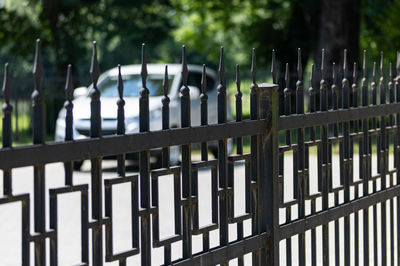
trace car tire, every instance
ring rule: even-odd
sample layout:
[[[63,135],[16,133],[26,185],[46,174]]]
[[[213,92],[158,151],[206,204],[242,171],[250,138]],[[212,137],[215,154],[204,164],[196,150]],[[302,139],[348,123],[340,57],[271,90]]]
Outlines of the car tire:
[[[84,161],[83,160],[81,161],[74,161],[73,164],[73,169],[76,171],[80,171],[80,170],[82,166]]]

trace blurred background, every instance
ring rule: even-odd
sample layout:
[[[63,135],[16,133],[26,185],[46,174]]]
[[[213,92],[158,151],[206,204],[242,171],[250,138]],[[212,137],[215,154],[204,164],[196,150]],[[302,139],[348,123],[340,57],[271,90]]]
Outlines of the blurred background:
[[[41,38],[44,69],[42,88],[46,99],[47,129],[48,140],[53,140],[55,121],[64,101],[64,87],[67,64],[73,64],[74,87],[90,85],[89,73],[92,41],[96,39],[101,72],[120,64],[135,64],[140,62],[140,44],[145,42],[147,46],[147,60],[152,63],[180,63],[181,44],[187,45],[188,62],[192,64],[204,64],[217,70],[220,45],[225,47],[227,86],[231,96],[235,93],[234,75],[235,63],[240,64],[244,97],[244,117],[249,113],[246,99],[250,81],[251,48],[255,47],[257,52],[258,82],[271,82],[270,68],[271,50],[275,48],[278,63],[279,81],[282,85],[284,63],[289,63],[291,86],[294,88],[297,79],[296,66],[298,46],[302,48],[302,59],[305,70],[304,79],[308,80],[312,62],[319,68],[321,47],[326,49],[326,73],[331,73],[330,65],[336,61],[339,68],[343,60],[343,49],[348,48],[348,61],[352,71],[353,62],[359,63],[366,48],[369,73],[374,60],[379,62],[380,50],[385,51],[385,71],[390,60],[395,65],[396,55],[400,42],[400,0],[180,0],[0,0],[0,63],[9,62],[12,79],[13,102],[15,118],[13,124],[15,133],[14,138],[18,143],[31,142],[30,96],[33,90],[32,65],[36,38]]]

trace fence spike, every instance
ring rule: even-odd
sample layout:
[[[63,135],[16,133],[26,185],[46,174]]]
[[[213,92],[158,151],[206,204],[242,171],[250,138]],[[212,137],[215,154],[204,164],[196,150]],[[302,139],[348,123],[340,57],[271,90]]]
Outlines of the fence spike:
[[[256,84],[256,55],[255,51],[256,52],[255,48],[252,48],[252,61],[251,70],[252,80],[253,84]]]
[[[165,72],[163,82],[163,92],[164,96],[168,96],[169,83],[168,74],[168,65],[165,65]]]
[[[218,72],[219,74],[219,80],[220,84],[224,85],[224,74],[225,70],[224,61],[224,48],[225,47],[221,46],[220,51],[220,59]]]
[[[182,76],[182,84],[185,88],[187,86],[188,70],[187,66],[186,53],[186,49],[185,45],[182,45],[182,72],[181,70]]]
[[[285,79],[285,84],[286,88],[289,88],[289,65],[290,64],[286,63]]]
[[[312,87],[314,81],[315,67],[313,63],[311,66],[310,80],[311,86]]]
[[[4,75],[3,84],[2,90],[5,102],[8,104],[10,100],[11,89],[10,82],[8,67],[8,63],[5,63],[4,71]]]
[[[298,76],[298,80],[301,80],[302,79],[303,71],[302,67],[301,54],[301,48],[298,48],[298,53],[297,68]]]
[[[354,62],[353,69],[353,84],[356,84],[357,76],[358,72],[357,74],[357,64],[358,63]]]
[[[348,71],[347,66],[347,49],[344,49],[344,57],[343,66],[344,78],[347,78]]]
[[[324,69],[325,53],[325,49],[322,49],[321,54],[321,69],[320,67],[321,73],[321,79],[324,80]]]
[[[32,72],[34,76],[34,82],[35,80],[34,89],[35,90],[39,91],[40,89],[41,81],[43,73],[43,68],[42,63],[41,52],[40,39],[37,39],[36,42],[35,56],[34,63],[33,71]]]
[[[277,80],[276,73],[276,58],[275,51],[273,48],[272,53],[272,57],[271,68],[271,72],[274,85],[275,83],[276,85]]]
[[[399,77],[400,73],[400,52],[397,52],[397,56],[396,67],[397,74]]]
[[[337,80],[336,77],[337,79],[336,72],[336,65],[334,61],[332,64],[332,83],[335,84],[336,84]]]
[[[67,68],[67,77],[65,86],[66,100],[68,101],[72,101],[73,97],[73,89],[74,91],[73,85],[72,70],[72,66],[70,63]]]
[[[311,66],[310,80],[310,84],[309,93],[310,95],[314,95],[315,91],[314,85],[315,71],[315,66],[313,63]]]
[[[207,85],[206,72],[206,68],[205,64],[203,64],[202,69],[201,85],[201,92],[204,94],[206,90]]]
[[[146,47],[145,43],[142,43],[141,60],[141,69],[142,87],[145,88],[146,88],[146,84],[147,74],[147,67],[145,51],[145,47]]]
[[[380,74],[382,78],[384,74],[384,58],[383,51],[381,51],[380,64]]]
[[[93,52],[92,57],[90,70],[90,74],[93,85],[93,87],[97,88],[97,83],[99,76],[99,66],[97,56],[97,45],[96,41],[93,41]]]
[[[390,78],[389,82],[392,82],[393,80],[393,75],[392,66],[392,62],[389,62],[389,80]]]
[[[363,66],[362,64],[363,72],[363,78],[366,78],[367,76],[366,61],[366,50],[364,50],[363,53]]]
[[[123,81],[121,73],[121,66],[122,65],[118,64],[118,77],[117,86],[120,100],[121,99],[123,99],[123,90],[124,86],[123,85]]]
[[[377,81],[376,80],[376,62],[373,62],[373,66],[372,75],[373,82]]]
[[[240,73],[239,64],[236,64],[236,82],[237,92],[239,93],[240,91],[241,81],[240,77]]]

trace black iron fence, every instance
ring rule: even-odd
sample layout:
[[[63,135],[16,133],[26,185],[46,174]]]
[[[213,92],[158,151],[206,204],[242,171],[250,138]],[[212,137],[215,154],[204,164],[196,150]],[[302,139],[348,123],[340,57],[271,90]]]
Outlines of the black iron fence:
[[[116,135],[102,137],[100,94],[97,85],[99,71],[95,42],[90,73],[93,85],[89,94],[91,99],[90,139],[73,140],[73,85],[70,65],[67,73],[66,90],[65,142],[44,143],[44,109],[41,87],[42,71],[40,45],[38,40],[34,65],[33,118],[33,145],[12,147],[11,120],[13,109],[10,102],[11,89],[6,64],[3,88],[4,97],[3,114],[3,147],[0,151],[0,167],[3,171],[3,195],[0,204],[22,202],[21,259],[23,266],[31,263],[31,244],[34,245],[34,261],[36,265],[45,265],[48,251],[51,265],[58,265],[58,195],[75,192],[80,192],[81,232],[81,263],[95,265],[117,260],[123,266],[131,256],[140,256],[142,265],[151,265],[153,248],[163,248],[164,265],[225,265],[232,261],[240,265],[245,264],[245,255],[250,254],[252,265],[307,264],[350,264],[351,259],[357,265],[377,264],[378,258],[384,266],[399,260],[400,246],[398,213],[400,208],[399,152],[400,148],[400,87],[398,78],[394,79],[391,63],[386,81],[382,54],[380,66],[380,79],[376,83],[376,63],[369,84],[364,56],[361,89],[355,64],[351,86],[348,81],[349,73],[345,50],[343,66],[343,79],[340,86],[334,65],[330,85],[325,81],[329,76],[324,70],[324,51],[322,51],[321,79],[319,88],[309,88],[309,111],[305,113],[302,63],[299,49],[298,76],[296,91],[292,90],[286,73],[286,87],[283,91],[285,115],[279,116],[279,87],[272,84],[257,84],[255,49],[253,53],[251,73],[253,83],[250,88],[251,115],[249,120],[242,120],[242,98],[239,69],[237,65],[236,121],[227,121],[227,104],[224,74],[224,60],[222,47],[219,68],[218,105],[218,123],[209,125],[207,119],[206,70],[204,66],[200,98],[201,126],[191,126],[190,101],[185,46],[182,50],[182,87],[180,91],[181,127],[171,129],[169,121],[168,75],[166,66],[162,115],[162,131],[149,131],[149,92],[146,86],[147,71],[144,44],[142,48],[142,88],[140,92],[140,133],[125,134],[123,84],[120,72],[118,83],[118,122]],[[113,251],[113,186],[122,183],[131,184],[131,221],[132,241],[130,250],[119,253]],[[173,209],[174,231],[168,238],[161,238],[159,230],[159,179],[173,174]],[[211,168],[211,224],[200,227],[198,174],[201,168]],[[12,169],[33,165],[34,181],[33,199],[28,194],[16,195],[12,189]],[[234,209],[235,196],[234,183],[235,163],[242,160],[245,166],[244,189],[245,214],[236,217]],[[45,184],[45,164],[63,161],[65,186],[47,190]],[[91,183],[77,185],[74,180],[73,161],[91,160]],[[117,155],[117,178],[108,179],[102,178],[102,157]],[[133,152],[139,152],[139,172],[133,175],[126,174],[125,155]],[[162,147],[162,169],[150,169],[150,150]],[[169,147],[181,145],[181,165],[169,166]],[[218,159],[208,159],[208,145],[209,141],[218,141]],[[192,143],[201,143],[201,159],[193,159],[191,147]],[[194,236],[202,236],[202,251],[194,253],[192,247]],[[235,138],[236,150],[232,155],[227,153],[227,141]],[[177,243],[181,244],[181,257],[172,259],[171,253]],[[275,56],[273,51],[271,71],[274,84],[277,80]],[[250,136],[250,153],[244,153],[243,138]],[[30,206],[34,207],[34,231],[30,229]],[[216,247],[210,247],[212,231],[217,231]],[[313,65],[310,84],[315,83]],[[229,230],[236,230],[236,236],[232,239]],[[50,217],[49,229],[46,224],[46,216]],[[251,231],[245,234],[247,221]],[[48,207],[45,200],[47,194],[50,198]],[[373,148],[378,152],[374,161]],[[319,111],[315,108],[319,96]],[[318,170],[314,174],[310,169],[314,167]],[[373,174],[374,163],[378,171]],[[291,153],[290,160],[284,159]]]

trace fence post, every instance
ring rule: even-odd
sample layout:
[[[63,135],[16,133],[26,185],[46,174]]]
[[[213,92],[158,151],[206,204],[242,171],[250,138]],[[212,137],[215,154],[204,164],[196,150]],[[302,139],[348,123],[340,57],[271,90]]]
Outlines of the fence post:
[[[260,143],[260,168],[261,172],[260,185],[260,213],[261,231],[269,234],[267,239],[266,254],[262,260],[264,265],[279,265],[279,186],[278,188],[279,144],[278,131],[277,124],[279,116],[279,112],[278,85],[265,83],[258,86],[259,100],[259,114],[261,119],[267,119],[267,126],[264,135],[261,136],[262,140]],[[264,259],[266,260],[264,264]]]

